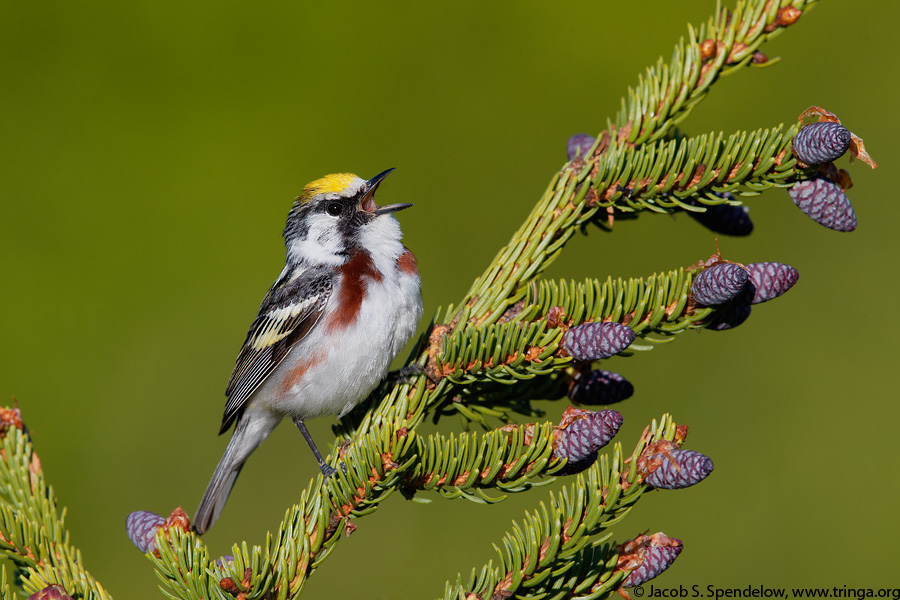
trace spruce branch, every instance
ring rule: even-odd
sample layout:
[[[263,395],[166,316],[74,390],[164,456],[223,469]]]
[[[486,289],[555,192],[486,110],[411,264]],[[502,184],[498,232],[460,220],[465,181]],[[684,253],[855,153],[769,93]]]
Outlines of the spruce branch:
[[[34,593],[54,584],[61,585],[70,592],[86,598],[105,599],[110,597],[104,588],[85,570],[80,552],[70,544],[69,535],[65,528],[65,510],[59,512],[53,488],[46,484],[40,460],[34,451],[30,437],[23,423],[18,409],[0,408],[0,435],[2,442],[0,453],[0,553],[15,564],[17,577],[25,592]],[[13,596],[8,593],[5,567],[2,584],[4,598]]]
[[[615,120],[600,138],[612,138],[632,146],[657,141],[670,133],[673,127],[684,121],[705,96],[720,76],[732,74],[746,67],[768,66],[774,63],[758,50],[762,44],[782,33],[785,28],[793,24],[817,3],[813,0],[769,0],[765,2],[755,1],[739,1],[733,11],[723,9],[718,2],[715,14],[698,29],[688,25],[688,42],[682,38],[676,46],[668,65],[661,58],[640,77],[635,88],[629,87]]]
[[[645,449],[652,445],[675,440],[679,430],[669,415],[664,415],[659,422],[654,421],[638,442],[630,457],[624,457],[621,444],[616,443],[611,456],[604,455],[588,470],[558,492],[550,494],[549,507],[541,501],[539,509],[529,513],[503,537],[496,567],[491,561],[479,571],[473,569],[468,579],[458,576],[455,585],[448,584],[444,595],[446,599],[487,598],[509,598],[516,594],[537,597],[546,594],[556,598],[582,597],[597,598],[612,592],[629,573],[616,569],[618,553],[609,542],[611,535],[606,530],[626,517],[642,495],[652,488],[641,482],[638,462]]]
[[[434,434],[418,439],[417,464],[409,474],[403,492],[409,498],[418,490],[428,491],[435,490],[447,498],[464,497],[472,501],[490,503],[502,500],[485,494],[484,489],[495,488],[505,492],[521,492],[550,481],[537,479],[558,470],[563,462],[554,456],[553,437],[554,427],[549,423],[526,426],[512,425],[483,434],[462,433],[457,436],[445,436]]]
[[[346,466],[330,478],[312,478],[275,532],[262,545],[234,544],[230,557],[214,558],[200,538],[173,520],[149,519],[154,545],[145,546],[168,597],[180,599],[296,598],[313,572],[356,527],[350,520],[372,513],[396,490],[408,498],[428,496],[493,503],[510,493],[525,492],[577,467],[584,470],[513,526],[498,548],[499,558],[446,586],[445,598],[573,597],[600,598],[652,571],[650,564],[670,563],[682,546],[661,533],[615,544],[609,528],[626,518],[642,495],[658,487],[683,487],[703,479],[713,467],[707,457],[680,448],[687,430],[665,415],[647,428],[628,457],[617,442],[607,454],[596,451],[616,433],[623,417],[615,411],[567,411],[560,423],[499,424],[516,415],[542,416],[531,401],[568,396],[597,356],[575,352],[570,339],[602,336],[604,326],[630,335],[623,357],[669,342],[686,329],[726,329],[746,319],[752,303],[773,299],[797,276],[775,267],[746,267],[716,256],[644,278],[588,278],[584,282],[543,280],[540,276],[574,235],[593,223],[611,231],[615,219],[633,218],[642,213],[702,212],[711,206],[738,206],[738,196],[753,197],[773,187],[813,189],[801,199],[813,214],[828,211],[849,180],[830,161],[836,152],[819,152],[817,131],[806,132],[798,158],[795,141],[807,122],[752,131],[687,136],[675,130],[721,76],[749,67],[773,64],[758,49],[815,4],[804,0],[745,0],[731,12],[717,7],[714,17],[679,42],[668,65],[660,59],[627,93],[617,118],[589,144],[582,136],[574,155],[555,174],[523,224],[456,305],[439,310],[409,358],[413,375],[404,381],[387,381],[334,428],[339,436],[330,462]],[[16,413],[7,410],[0,464],[0,552],[14,560],[25,591],[37,592],[57,583],[78,597],[109,598],[105,591],[83,568],[80,553],[71,546],[51,488],[45,484],[38,459]],[[710,270],[723,266],[746,277],[747,287],[737,292],[701,294],[693,286],[705,272],[703,287],[718,284]],[[488,431],[420,435],[420,424],[458,413],[466,425],[476,422]],[[848,146],[862,161],[869,157],[855,134]],[[610,415],[616,418],[599,442],[594,438]],[[0,594],[10,598],[4,571]],[[831,159],[820,165],[803,159]],[[826,186],[829,199],[815,193]]]
[[[799,124],[786,128],[782,126],[753,132],[738,132],[726,138],[722,133],[665,141],[636,147],[615,141],[601,150],[602,144],[586,159],[576,158],[555,175],[543,196],[509,244],[500,252],[486,271],[475,282],[458,310],[450,306],[435,331],[442,335],[474,325],[479,327],[501,322],[527,294],[528,286],[561,252],[565,244],[578,229],[591,222],[600,209],[605,209],[611,223],[613,214],[626,214],[645,210],[667,213],[677,210],[697,211],[704,209],[684,200],[691,198],[708,205],[721,204],[729,200],[716,194],[730,192],[753,196],[774,186],[789,187],[798,181],[815,177],[814,169],[799,169],[789,150]],[[544,332],[532,330],[525,334],[532,338]],[[440,345],[432,353],[441,353]]]
[[[7,580],[7,574],[5,565],[0,564],[0,600],[16,600],[16,595],[11,590]]]

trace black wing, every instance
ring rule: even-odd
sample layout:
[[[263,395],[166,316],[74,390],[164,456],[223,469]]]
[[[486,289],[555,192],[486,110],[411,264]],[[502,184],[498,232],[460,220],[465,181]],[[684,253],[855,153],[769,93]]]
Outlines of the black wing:
[[[251,325],[226,389],[227,400],[220,433],[228,429],[247,400],[285,357],[296,343],[303,339],[321,317],[332,290],[332,270],[312,269],[275,284],[269,291],[264,299],[257,317]]]

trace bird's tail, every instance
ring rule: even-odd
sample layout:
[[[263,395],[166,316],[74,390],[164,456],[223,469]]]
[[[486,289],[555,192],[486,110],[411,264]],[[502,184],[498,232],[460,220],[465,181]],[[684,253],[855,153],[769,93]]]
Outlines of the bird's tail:
[[[246,413],[238,419],[231,439],[209,483],[201,501],[194,519],[193,527],[199,536],[205,533],[217,520],[224,507],[239,474],[248,457],[266,438],[278,423],[277,419],[269,426],[261,427],[263,419],[251,419],[250,414]]]

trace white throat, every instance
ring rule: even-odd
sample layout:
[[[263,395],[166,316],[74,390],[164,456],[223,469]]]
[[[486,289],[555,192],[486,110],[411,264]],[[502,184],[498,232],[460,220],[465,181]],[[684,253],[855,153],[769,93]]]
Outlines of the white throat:
[[[399,223],[391,214],[379,216],[364,226],[360,232],[359,242],[361,247],[369,252],[376,268],[383,274],[391,272],[394,268],[398,259],[405,249],[401,242],[402,234]]]

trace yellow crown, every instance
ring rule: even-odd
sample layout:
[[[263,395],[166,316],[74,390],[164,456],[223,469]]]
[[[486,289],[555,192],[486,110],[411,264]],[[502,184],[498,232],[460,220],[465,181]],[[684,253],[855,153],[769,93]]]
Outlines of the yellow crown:
[[[336,174],[330,174],[309,183],[305,186],[297,200],[301,202],[309,202],[315,194],[335,193],[339,193],[348,188],[357,177],[354,173],[338,173]]]

